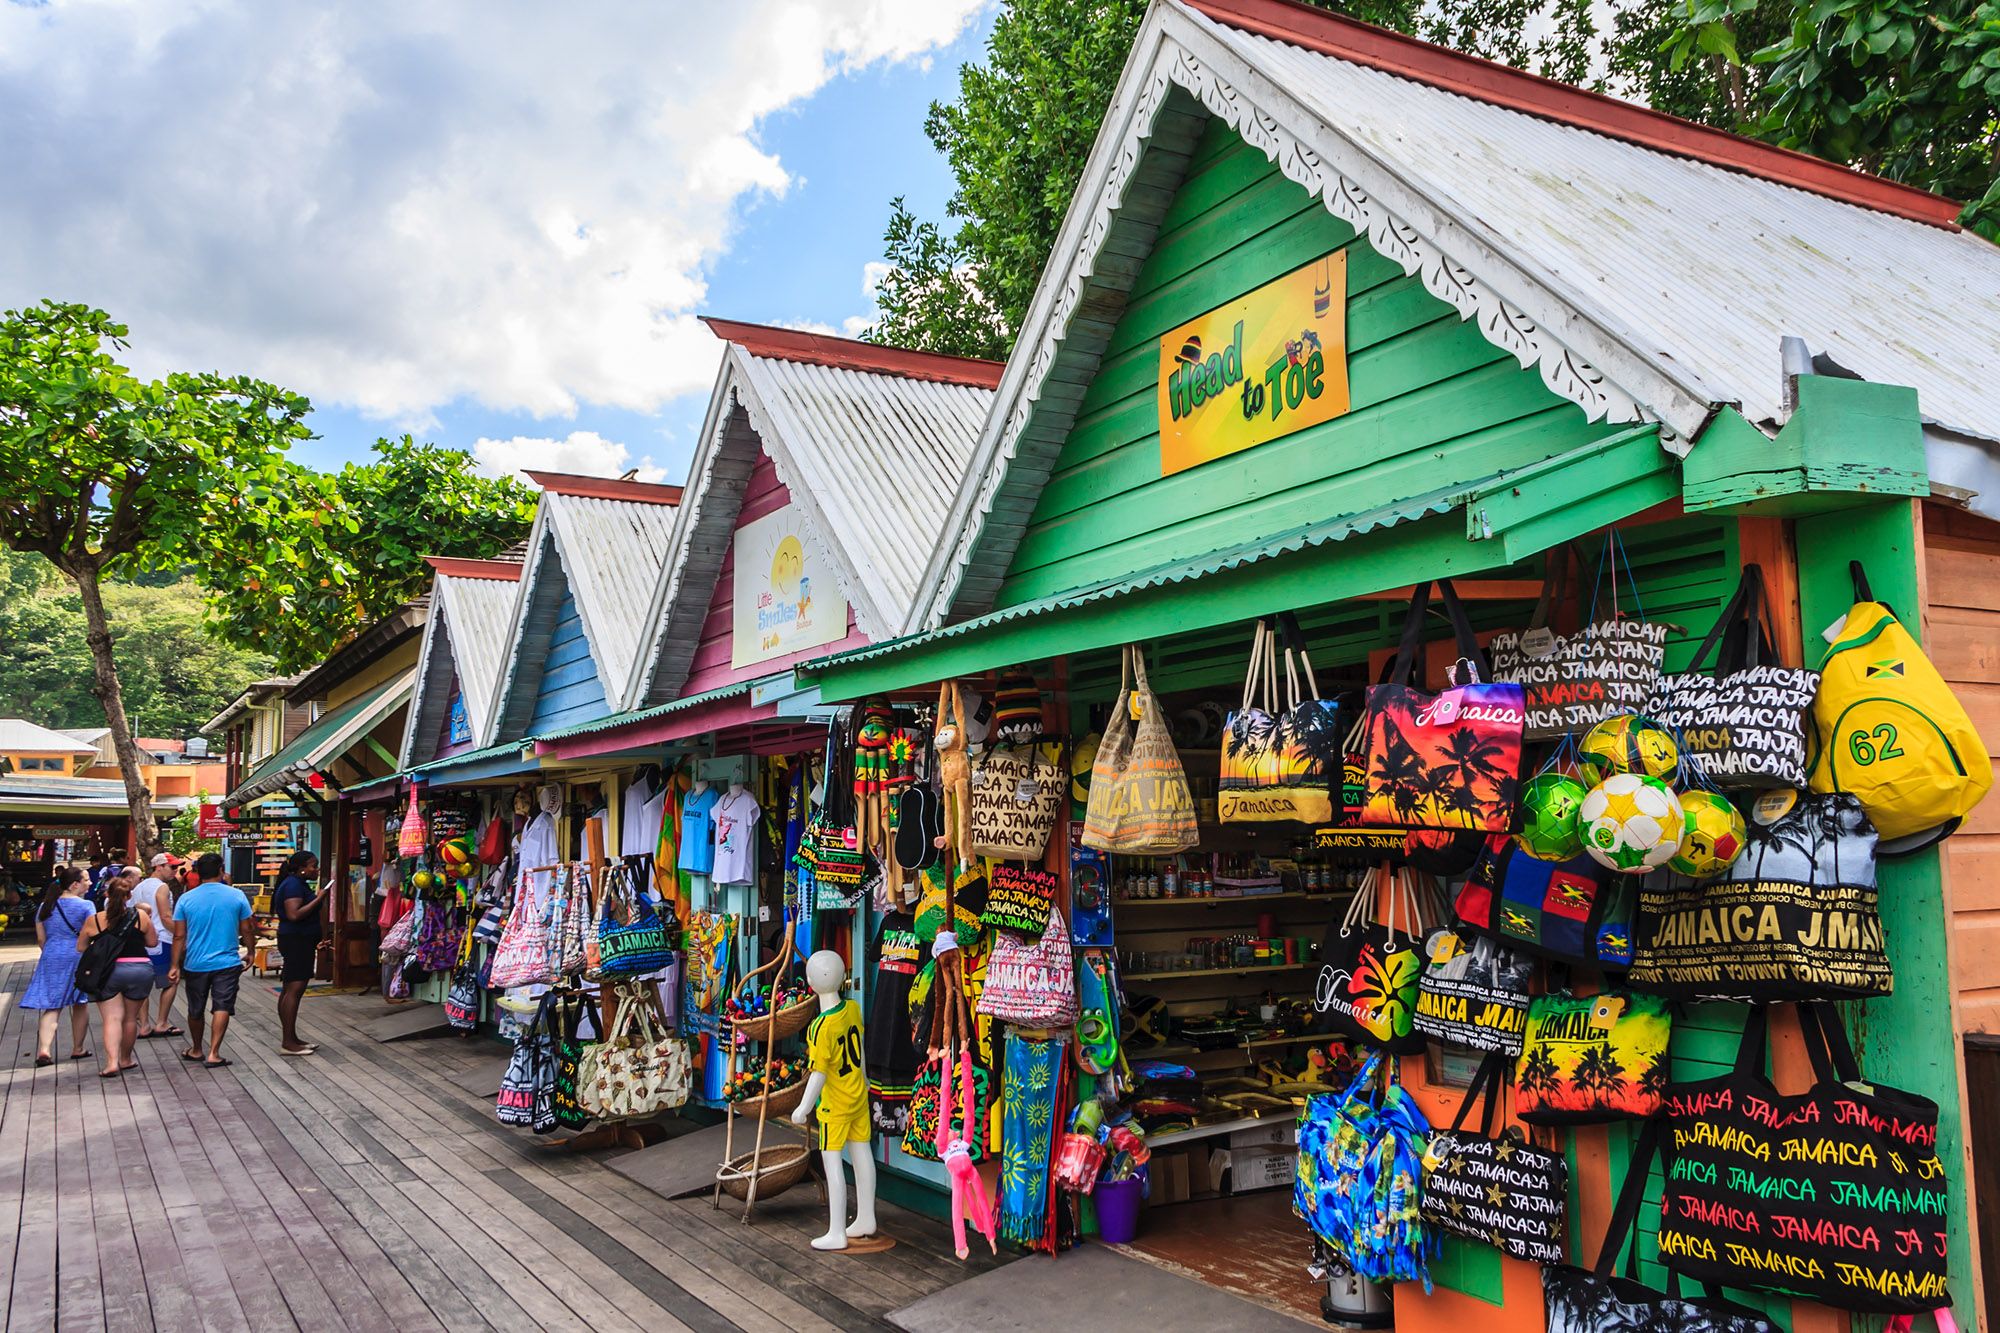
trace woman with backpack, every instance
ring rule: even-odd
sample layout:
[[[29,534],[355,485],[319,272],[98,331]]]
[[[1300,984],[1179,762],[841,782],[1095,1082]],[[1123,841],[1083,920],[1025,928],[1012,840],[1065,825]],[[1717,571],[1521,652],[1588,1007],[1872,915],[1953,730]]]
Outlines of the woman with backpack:
[[[72,1050],[70,1060],[88,1059],[93,1053],[87,1048],[88,1010],[86,999],[76,988],[75,979],[78,963],[77,934],[90,920],[91,907],[83,895],[87,885],[85,872],[79,867],[62,866],[45,889],[36,910],[36,935],[43,952],[20,1003],[23,1008],[40,1011],[35,1066],[42,1067],[54,1064],[52,1052],[60,1010],[71,1008]]]
[[[133,1050],[144,1006],[153,990],[153,967],[148,951],[159,943],[152,907],[131,901],[138,877],[136,870],[128,868],[105,882],[103,910],[92,915],[78,935],[76,948],[83,957],[78,969],[78,984],[91,999],[99,1003],[102,1020],[101,1039],[106,1048],[106,1065],[98,1077],[111,1079],[136,1066]]]

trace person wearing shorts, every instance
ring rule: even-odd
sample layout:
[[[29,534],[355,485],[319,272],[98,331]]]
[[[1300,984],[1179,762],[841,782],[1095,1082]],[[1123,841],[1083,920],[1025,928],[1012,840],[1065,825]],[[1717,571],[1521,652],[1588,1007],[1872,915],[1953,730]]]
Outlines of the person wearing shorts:
[[[113,968],[103,982],[89,993],[89,998],[99,1005],[105,1065],[99,1076],[111,1079],[136,1066],[134,1047],[140,1021],[153,988],[153,967],[146,950],[158,941],[151,909],[132,897],[140,876],[136,867],[119,869],[105,880],[103,909],[86,921],[77,937],[77,953],[84,954],[100,934],[117,937]]]
[[[239,890],[221,881],[222,856],[208,852],[194,861],[198,883],[176,902],[174,960],[168,979],[185,983],[191,1046],[180,1054],[182,1059],[214,1068],[231,1064],[219,1051],[235,1007],[243,965],[241,950],[250,944],[252,908],[248,898]],[[210,1012],[208,1031],[203,1028],[204,1009]]]

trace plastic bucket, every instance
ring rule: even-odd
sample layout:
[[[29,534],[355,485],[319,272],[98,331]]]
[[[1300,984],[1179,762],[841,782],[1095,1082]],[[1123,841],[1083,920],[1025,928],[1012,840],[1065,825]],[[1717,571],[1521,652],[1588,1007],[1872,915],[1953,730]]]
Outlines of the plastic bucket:
[[[1105,1244],[1126,1244],[1136,1238],[1141,1207],[1143,1182],[1138,1178],[1098,1182],[1093,1194],[1101,1239]]]

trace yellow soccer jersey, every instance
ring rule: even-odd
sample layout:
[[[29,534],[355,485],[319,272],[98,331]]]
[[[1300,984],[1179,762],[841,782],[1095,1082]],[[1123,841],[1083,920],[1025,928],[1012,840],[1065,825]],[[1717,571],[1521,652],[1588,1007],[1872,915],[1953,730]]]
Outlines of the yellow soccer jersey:
[[[816,1110],[821,1129],[841,1131],[835,1135],[844,1142],[869,1137],[865,1127],[869,1122],[867,1083],[863,1053],[863,1033],[859,1006],[850,999],[831,1011],[825,1011],[811,1021],[806,1037],[809,1070],[827,1076]],[[823,1142],[821,1147],[838,1148],[842,1144]],[[858,1134],[852,1131],[857,1123],[863,1127]]]

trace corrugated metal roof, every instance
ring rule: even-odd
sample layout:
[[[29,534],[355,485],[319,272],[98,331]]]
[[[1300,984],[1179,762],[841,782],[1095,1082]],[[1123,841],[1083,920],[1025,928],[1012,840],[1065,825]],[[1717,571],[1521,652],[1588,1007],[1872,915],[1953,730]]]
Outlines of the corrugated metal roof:
[[[552,531],[607,698],[615,705],[621,702],[645,635],[644,616],[664,569],[677,508],[672,505],[562,494],[551,491],[544,494]]]
[[[1751,421],[1780,422],[1786,417],[1778,340],[1790,333],[1867,379],[1916,387],[1925,415],[1983,437],[2000,435],[2000,385],[1989,372],[1990,349],[2000,345],[2000,250],[1973,234],[1940,228],[1498,106],[1202,18],[1241,57],[1461,221],[1474,223],[1575,307],[1623,334],[1634,350],[1704,387],[1711,403],[1738,402]]]
[[[585,735],[596,734],[666,716],[709,703],[746,694],[769,677],[737,682],[663,704],[623,712],[535,736],[531,739],[536,744],[563,740]]]
[[[99,748],[93,743],[83,742],[80,738],[21,719],[0,719],[0,751],[11,752],[15,751],[69,753],[92,753]]]
[[[413,777],[512,755],[518,757],[528,741],[509,741],[434,760],[412,768],[404,776]]]
[[[319,767],[353,746],[397,708],[411,699],[417,671],[412,669],[328,712],[263,764],[225,798],[225,804],[233,807],[283,788],[294,774]]]
[[[443,603],[450,644],[462,694],[470,717],[484,717],[497,689],[510,634],[517,589],[515,582],[483,578],[460,578],[439,573],[433,598]]]

